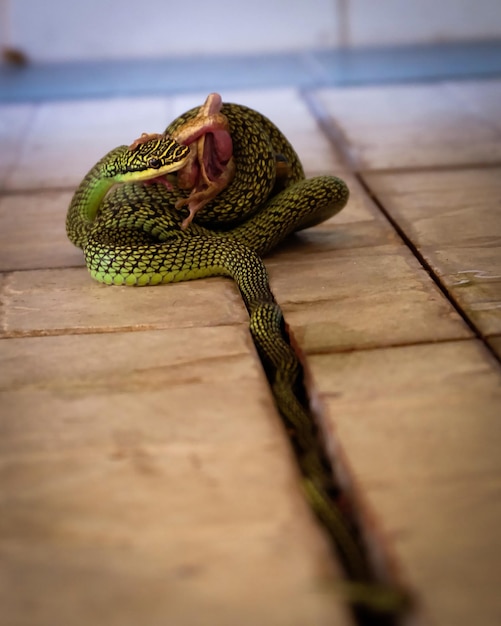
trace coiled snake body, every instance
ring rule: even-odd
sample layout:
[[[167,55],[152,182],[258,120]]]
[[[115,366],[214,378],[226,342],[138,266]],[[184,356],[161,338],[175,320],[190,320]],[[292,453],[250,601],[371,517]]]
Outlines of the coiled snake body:
[[[175,185],[169,190],[161,183],[143,184],[147,180],[182,170],[186,163],[188,149],[172,139],[197,118],[200,109],[193,109],[172,122],[164,135],[156,135],[139,140],[130,147],[122,146],[113,150],[91,169],[74,194],[67,215],[67,233],[72,242],[83,249],[87,266],[95,279],[108,284],[147,285],[219,275],[230,276],[236,281],[250,315],[250,329],[257,347],[273,379],[279,408],[291,418],[291,410],[285,406],[298,403],[290,390],[295,388],[300,368],[298,360],[285,335],[282,313],[270,290],[266,269],[260,258],[291,233],[324,220],[338,212],[347,203],[348,191],[343,181],[333,176],[324,176],[306,180],[298,156],[288,141],[272,122],[258,112],[240,105],[224,104],[217,109],[227,119],[236,173],[231,183],[206,204],[186,229],[182,227],[186,211],[178,206],[188,194]],[[277,179],[277,163],[286,165],[286,174]],[[304,423],[297,423],[298,430],[308,430]],[[116,182],[130,182],[117,187]]]
[[[231,276],[238,286],[250,316],[250,331],[269,377],[277,405],[292,431],[304,478],[303,483],[312,507],[341,547],[358,580],[368,578],[359,562],[356,544],[329,498],[331,488],[319,446],[315,426],[309,414],[301,363],[291,346],[281,311],[270,290],[267,273],[261,258],[289,234],[327,219],[342,209],[348,199],[348,190],[343,181],[333,176],[323,176],[306,180],[297,153],[275,125],[260,113],[241,105],[223,104],[213,93],[204,107],[191,110],[172,122],[164,135],[144,136],[129,147],[121,146],[112,151],[93,167],[75,192],[67,214],[67,232],[71,241],[83,249],[87,266],[95,279],[108,284],[146,285],[220,275]],[[216,154],[213,178],[181,185],[174,184],[191,176],[187,165],[198,150],[200,158],[197,168],[211,148]],[[188,135],[191,146],[181,145]],[[235,170],[220,184],[229,169]],[[214,182],[215,193],[206,192]],[[209,130],[200,136],[199,127]],[[211,121],[205,125],[204,112]],[[191,214],[186,219],[186,204]]]

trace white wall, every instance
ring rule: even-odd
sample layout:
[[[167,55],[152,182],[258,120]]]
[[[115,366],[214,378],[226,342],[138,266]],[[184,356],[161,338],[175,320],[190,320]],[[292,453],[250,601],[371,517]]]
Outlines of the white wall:
[[[25,50],[31,58],[44,61],[128,57],[156,57],[178,55],[229,53],[249,53],[259,51],[297,50],[335,45],[337,33],[335,3],[331,0],[53,0],[7,0],[11,5],[11,46]]]
[[[501,37],[501,0],[81,0],[0,0],[0,44],[21,49],[34,61],[160,57],[176,55],[253,53],[307,50],[343,45],[356,46],[430,42]]]
[[[414,43],[426,43],[461,40],[494,38],[501,37],[501,0],[347,0],[349,8],[349,17],[347,21],[347,37],[351,45],[384,45]]]

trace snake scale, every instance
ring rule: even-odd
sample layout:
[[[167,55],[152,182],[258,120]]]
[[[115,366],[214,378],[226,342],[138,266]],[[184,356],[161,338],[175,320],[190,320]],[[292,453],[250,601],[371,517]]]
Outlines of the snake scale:
[[[86,263],[93,278],[106,284],[151,285],[219,275],[231,277],[237,284],[249,314],[250,331],[268,376],[277,406],[288,426],[303,474],[303,487],[311,506],[337,544],[354,580],[366,581],[368,576],[357,541],[332,497],[336,490],[310,411],[302,365],[291,343],[281,310],[270,289],[267,272],[261,258],[290,234],[328,219],[345,206],[349,193],[344,181],[331,175],[306,179],[298,155],[281,131],[267,118],[258,112],[242,105],[222,103],[217,94],[210,94],[205,107],[196,107],[174,120],[162,135],[145,135],[130,146],[121,146],[111,151],[92,168],[75,192],[67,213],[67,234],[73,243],[83,249]],[[206,172],[199,173],[211,155],[215,155]]]

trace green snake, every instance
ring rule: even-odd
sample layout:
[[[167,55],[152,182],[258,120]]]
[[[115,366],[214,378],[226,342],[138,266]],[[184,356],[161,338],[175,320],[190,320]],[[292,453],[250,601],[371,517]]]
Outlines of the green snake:
[[[242,105],[222,103],[216,93],[211,95],[204,106],[193,109],[174,120],[162,135],[145,135],[130,146],[121,146],[111,151],[92,168],[76,190],[67,214],[67,232],[70,240],[83,250],[87,266],[93,278],[103,283],[123,285],[151,285],[219,275],[231,277],[238,286],[249,314],[250,331],[268,376],[278,409],[288,425],[303,473],[303,486],[312,508],[336,541],[355,580],[367,581],[366,567],[361,563],[358,544],[331,497],[335,490],[309,407],[302,365],[291,343],[281,310],[270,289],[267,272],[261,258],[290,234],[328,219],[345,206],[349,193],[345,182],[334,176],[322,176],[306,179],[298,156],[288,140],[270,120],[258,112]]]

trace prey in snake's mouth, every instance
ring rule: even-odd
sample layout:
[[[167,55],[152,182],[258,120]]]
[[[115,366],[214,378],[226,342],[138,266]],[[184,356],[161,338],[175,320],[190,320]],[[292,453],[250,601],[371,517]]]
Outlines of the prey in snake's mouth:
[[[178,209],[187,206],[189,213],[182,223],[180,228],[185,229],[191,222],[196,214],[200,210],[232,182],[235,172],[235,166],[233,156],[233,146],[227,117],[221,113],[222,101],[219,94],[213,93],[207,97],[206,101],[194,118],[178,128],[172,138],[181,145],[189,147],[189,153],[186,159],[176,167],[152,176],[151,172],[143,179],[146,184],[159,183],[172,191],[174,183],[181,189],[191,191],[187,197],[179,199],[175,205]],[[162,136],[144,134],[128,148],[133,151],[140,145],[150,140]]]

